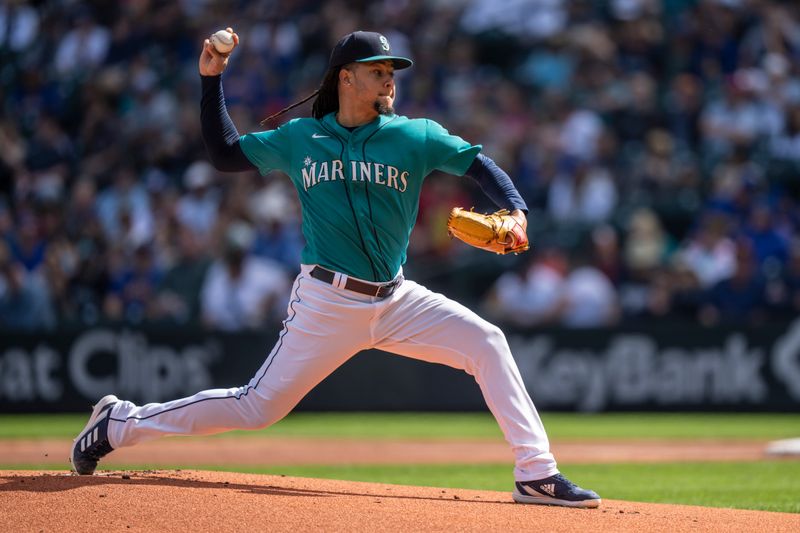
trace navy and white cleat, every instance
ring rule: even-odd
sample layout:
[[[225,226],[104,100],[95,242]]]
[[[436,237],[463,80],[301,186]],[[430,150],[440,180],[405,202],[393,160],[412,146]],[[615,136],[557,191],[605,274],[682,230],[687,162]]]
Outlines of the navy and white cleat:
[[[92,475],[96,469],[99,459],[114,450],[109,443],[107,431],[109,419],[112,407],[119,401],[115,395],[106,395],[94,406],[93,411],[85,427],[73,442],[71,458],[72,469],[80,475]]]
[[[515,502],[519,503],[553,505],[586,508],[597,508],[601,502],[600,496],[593,491],[580,488],[559,473],[544,479],[531,481],[515,482],[515,489],[512,495]]]

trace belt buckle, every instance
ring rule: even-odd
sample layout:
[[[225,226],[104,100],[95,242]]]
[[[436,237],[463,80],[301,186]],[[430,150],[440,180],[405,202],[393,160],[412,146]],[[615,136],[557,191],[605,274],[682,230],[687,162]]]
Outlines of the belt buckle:
[[[387,293],[385,296],[388,296],[392,294],[399,284],[401,278],[395,278],[390,282],[380,287],[386,289]]]

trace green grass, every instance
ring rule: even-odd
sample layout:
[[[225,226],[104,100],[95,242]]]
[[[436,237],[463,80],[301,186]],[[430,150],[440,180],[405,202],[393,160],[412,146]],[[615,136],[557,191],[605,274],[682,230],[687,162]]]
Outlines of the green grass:
[[[800,513],[800,461],[763,461],[742,463],[715,462],[711,463],[608,464],[596,465],[561,465],[563,472],[576,483],[594,489],[604,498],[631,501],[695,505]],[[395,484],[507,491],[511,490],[512,469],[510,464],[494,465],[451,465],[421,465],[281,466],[252,468],[237,466],[217,466],[197,465],[180,467],[186,469],[215,470],[374,482]],[[0,465],[0,469],[33,470],[46,469],[53,470],[52,465],[14,465],[7,467]],[[126,465],[123,469],[139,470],[148,468],[152,465]]]
[[[544,413],[542,417],[551,439],[625,439],[630,438],[653,439],[769,439],[800,437],[800,414],[728,414],[622,413],[600,414]],[[495,421],[488,413],[294,413],[268,429],[254,432],[232,432],[222,437],[239,436],[257,437],[270,436],[308,438],[409,439],[498,439],[502,437]],[[42,415],[0,415],[0,438],[73,438],[85,423],[88,414]]]
[[[675,463],[639,464],[562,465],[563,472],[576,483],[594,489],[605,498],[631,501],[685,504],[800,513],[800,461],[765,461],[754,463]],[[347,466],[341,467],[317,466],[276,467],[261,470],[257,472],[307,477],[342,479],[414,485],[510,491],[512,475],[511,465],[492,465]]]
[[[759,461],[736,463],[691,463],[562,465],[566,474],[579,484],[596,489],[604,498],[649,502],[677,503],[800,513],[800,461]],[[543,419],[551,439],[772,439],[800,437],[800,414],[695,414],[619,413],[589,415],[581,414],[545,413]],[[220,438],[257,437],[389,439],[502,439],[497,424],[488,413],[295,413],[268,429],[256,432],[231,432]],[[251,468],[239,466],[212,466],[198,464],[179,466],[185,469],[220,470],[417,485],[509,491],[512,477],[512,464],[480,465],[284,466]],[[88,413],[65,415],[0,415],[0,439],[27,438],[72,438],[85,423]],[[0,467],[7,470],[53,470],[53,464],[14,464]],[[154,465],[124,465],[130,469],[146,469]],[[111,462],[107,467],[117,469],[123,466]]]
[[[561,465],[564,473],[577,484],[594,489],[605,498],[631,501],[671,503],[791,512],[800,513],[800,462],[773,461],[754,463],[682,463],[638,464]],[[308,466],[272,468],[272,472],[287,475],[430,486],[511,491],[511,465],[425,465],[408,467],[395,465],[388,467],[379,466],[321,467]]]
[[[551,438],[569,439],[623,439],[632,438],[655,439],[741,439],[745,440],[760,439],[776,439],[800,437],[800,414],[732,413],[610,413],[586,415],[561,413],[557,414],[544,413],[542,417],[545,426]]]

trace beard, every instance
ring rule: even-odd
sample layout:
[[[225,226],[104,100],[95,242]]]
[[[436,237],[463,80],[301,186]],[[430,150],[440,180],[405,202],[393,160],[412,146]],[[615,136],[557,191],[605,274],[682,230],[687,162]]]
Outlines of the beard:
[[[394,115],[394,110],[393,106],[389,103],[389,100],[380,98],[376,100],[373,105],[376,112],[377,112],[381,115]]]

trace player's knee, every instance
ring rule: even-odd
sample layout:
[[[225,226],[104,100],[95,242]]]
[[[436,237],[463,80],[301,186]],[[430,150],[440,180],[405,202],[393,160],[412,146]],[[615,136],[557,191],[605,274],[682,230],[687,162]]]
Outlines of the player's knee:
[[[259,419],[250,421],[245,429],[250,430],[259,430],[264,429],[270,426],[276,422],[272,420],[263,418],[265,419]]]
[[[480,339],[479,344],[486,352],[497,352],[502,350],[508,346],[505,336],[500,328],[488,322],[484,322],[481,326]]]
[[[264,429],[272,425],[281,419],[284,415],[277,415],[268,411],[264,411],[248,418],[244,422],[241,429],[246,430],[257,430]]]
[[[483,322],[481,330],[481,337],[475,345],[478,356],[476,362],[480,367],[487,361],[494,361],[506,357],[510,357],[510,352],[506,338],[504,334],[500,328],[488,322]]]
[[[289,413],[296,402],[287,405],[277,399],[265,404],[260,404],[257,408],[253,410],[253,414],[249,418],[249,427],[245,429],[257,430],[266,428],[276,423],[285,417]]]
[[[492,324],[488,323],[484,330],[486,342],[491,349],[496,352],[503,352],[508,351],[508,344],[505,335],[500,328]]]

